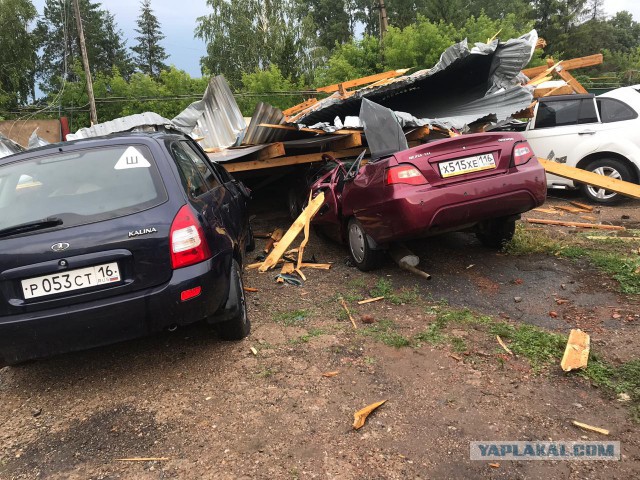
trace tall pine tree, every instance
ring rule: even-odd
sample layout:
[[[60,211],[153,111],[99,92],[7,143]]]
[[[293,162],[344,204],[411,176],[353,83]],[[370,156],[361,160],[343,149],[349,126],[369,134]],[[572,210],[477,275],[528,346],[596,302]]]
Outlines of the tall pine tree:
[[[142,72],[156,78],[159,76],[160,72],[168,68],[164,62],[168,57],[160,43],[165,37],[160,30],[160,24],[157,18],[151,10],[151,0],[142,0],[141,5],[141,12],[137,22],[138,28],[134,30],[140,35],[136,37],[137,45],[131,48],[135,54],[134,61],[138,69]]]
[[[75,81],[74,65],[81,62],[80,48],[72,0],[46,0],[43,16],[39,18],[35,32],[42,48],[38,69],[41,89],[47,93],[58,90],[64,81]],[[110,73],[115,66],[126,78],[132,73],[133,68],[126,47],[123,33],[118,28],[113,17],[108,10],[101,9],[99,3],[95,3],[90,0],[79,0],[80,7],[86,41],[88,58],[92,74]]]

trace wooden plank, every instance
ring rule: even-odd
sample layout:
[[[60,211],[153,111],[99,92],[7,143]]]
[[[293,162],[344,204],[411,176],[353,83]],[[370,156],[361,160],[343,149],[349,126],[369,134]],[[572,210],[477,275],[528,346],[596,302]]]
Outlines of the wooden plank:
[[[591,206],[586,204],[575,201],[570,201],[570,205],[571,204],[586,211],[591,212],[595,209]]]
[[[558,66],[560,62],[549,66],[543,70],[537,75],[530,79],[527,85],[536,85],[545,81],[552,78],[550,76],[552,73]]]
[[[351,322],[354,329],[357,329],[357,326],[353,317],[351,314],[345,301],[344,298],[340,297],[340,301]]]
[[[596,54],[588,56],[562,61],[563,68],[566,70],[572,70],[601,64],[603,61],[603,54]],[[543,66],[533,67],[522,71],[527,77],[532,78],[547,70],[548,66],[542,65]]]
[[[382,296],[379,296],[379,297],[370,298],[356,302],[360,305],[366,304],[382,300],[386,297]]]
[[[575,214],[582,213],[587,213],[590,211],[583,209],[579,208],[570,206],[555,206],[556,209],[564,211]]]
[[[307,216],[305,220],[304,231],[304,236],[303,240],[300,245],[298,251],[298,257],[296,266],[296,270],[300,270],[303,260],[304,250],[308,242],[310,234],[310,227],[311,217]],[[312,199],[312,192],[309,193],[309,199],[308,203],[310,203]]]
[[[533,211],[549,214],[555,214],[558,212],[552,208],[550,209],[538,207],[539,208],[534,208]]]
[[[343,150],[357,147],[362,145],[362,136],[360,132],[353,133],[349,133],[348,136],[340,138],[330,142],[330,148],[333,150]]]
[[[582,183],[602,188],[634,198],[640,199],[640,186],[634,183],[628,182],[576,168],[541,158],[537,158],[547,172]]]
[[[625,227],[620,226],[597,224],[576,222],[541,219],[526,218],[526,222],[537,224],[542,224],[563,226],[583,228],[597,229],[606,230],[626,230]]]
[[[538,98],[545,97],[553,95],[564,95],[573,93],[573,88],[569,85],[561,85],[563,86],[544,88],[536,88],[534,91],[534,98]]]
[[[427,136],[431,133],[431,129],[429,127],[423,126],[409,132],[405,135],[408,142],[409,141],[417,141],[422,139]]]
[[[283,236],[284,233],[282,229],[278,228],[274,230],[265,246],[264,250],[263,250],[265,254],[268,254],[273,247],[276,242],[280,241]]]
[[[573,422],[572,420],[573,425],[574,425],[585,430],[598,433],[605,435],[609,435],[609,430],[597,427],[592,426],[584,423],[579,422],[574,420]]]
[[[363,148],[354,148],[345,150],[322,152],[292,156],[286,156],[278,158],[273,158],[268,160],[220,163],[223,166],[231,173],[235,172],[255,170],[310,163],[321,161],[324,154],[328,154],[335,158],[343,158],[354,157],[358,155],[362,152]],[[367,148],[367,154],[370,152]]]
[[[400,69],[398,70],[393,70],[348,81],[323,87],[318,88],[315,90],[319,92],[332,93],[338,91],[342,88],[344,90],[354,87],[360,86],[380,81],[381,80],[397,77],[403,75],[409,70],[407,69]]]
[[[274,266],[298,235],[303,229],[307,221],[307,218],[312,218],[324,203],[324,192],[320,192],[317,197],[313,199],[305,209],[304,209],[267,258],[259,268],[259,272],[265,272]]]
[[[256,156],[256,160],[261,161],[272,158],[280,157],[285,155],[285,148],[283,142],[277,142],[270,144],[265,148],[257,152]]]
[[[285,116],[290,116],[295,114],[313,105],[319,101],[315,98],[309,98],[303,102],[287,109],[282,112]]]
[[[568,83],[573,89],[576,93],[581,94],[587,94],[588,92],[578,81],[576,78],[571,75],[571,73],[563,68],[557,68],[556,71],[560,77]]]
[[[563,357],[561,361],[561,368],[566,372],[577,369],[582,369],[587,367],[590,348],[590,336],[579,329],[572,329],[570,333]]]

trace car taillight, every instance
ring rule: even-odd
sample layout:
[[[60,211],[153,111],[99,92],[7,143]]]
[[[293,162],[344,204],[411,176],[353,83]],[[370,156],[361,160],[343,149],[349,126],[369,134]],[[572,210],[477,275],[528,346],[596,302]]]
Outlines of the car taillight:
[[[183,268],[203,261],[211,257],[211,253],[209,248],[201,225],[192,209],[188,205],[184,205],[179,211],[173,221],[171,226],[170,235],[171,261],[173,269]]]
[[[513,166],[517,166],[526,164],[534,155],[531,146],[526,142],[522,142],[516,144],[514,148],[513,155]]]
[[[387,170],[387,185],[398,184],[422,185],[428,183],[422,174],[415,166],[408,164],[403,164],[392,167]]]

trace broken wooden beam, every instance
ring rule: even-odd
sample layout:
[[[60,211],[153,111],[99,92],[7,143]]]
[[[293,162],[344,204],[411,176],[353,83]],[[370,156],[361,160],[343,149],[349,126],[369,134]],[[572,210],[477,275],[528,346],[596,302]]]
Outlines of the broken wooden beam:
[[[281,112],[286,116],[290,116],[295,114],[313,105],[319,101],[315,98],[309,98],[303,102],[287,109]]]
[[[322,161],[323,155],[329,155],[335,158],[344,158],[355,157],[363,151],[363,147],[344,150],[312,153],[292,156],[287,156],[260,161],[252,160],[254,161],[227,162],[221,164],[230,173],[288,166]],[[370,150],[366,149],[368,154]]]
[[[587,94],[588,92],[570,72],[563,68],[562,65],[555,69],[559,76],[569,84],[573,89],[575,93],[582,94]]]
[[[278,261],[305,226],[308,218],[311,219],[318,211],[324,202],[324,192],[320,192],[308,205],[301,213],[272,251],[267,258],[259,268],[259,272],[264,272],[275,266]]]
[[[537,158],[546,172],[581,183],[587,184],[634,198],[640,199],[640,185],[613,178],[555,162],[542,158]]]
[[[609,435],[609,430],[598,427],[596,427],[580,422],[574,420],[573,419],[572,424],[582,429],[593,432],[598,433],[605,435]]]
[[[562,63],[564,70],[571,70],[593,66],[598,65],[603,63],[603,54],[596,54],[588,56],[562,61]],[[523,74],[530,78],[533,78],[548,69],[548,65],[541,65],[543,66],[533,67],[528,69],[522,70]]]
[[[359,306],[360,305],[361,305],[370,303],[382,300],[386,297],[382,296],[379,296],[379,297],[370,298],[362,300],[357,302]]]
[[[562,226],[582,228],[599,229],[604,230],[625,230],[625,227],[612,225],[608,225],[587,223],[566,221],[550,220],[544,219],[526,218],[527,223],[553,225]]]
[[[398,69],[364,77],[339,83],[322,87],[316,89],[317,92],[331,93],[351,88],[365,85],[383,80],[400,76],[405,74],[409,69]]]

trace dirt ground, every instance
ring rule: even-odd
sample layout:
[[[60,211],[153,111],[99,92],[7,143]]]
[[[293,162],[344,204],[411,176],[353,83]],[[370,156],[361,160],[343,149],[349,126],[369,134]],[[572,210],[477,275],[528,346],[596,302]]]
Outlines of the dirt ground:
[[[239,343],[224,343],[204,325],[96,350],[65,355],[0,370],[0,479],[199,479],[278,478],[403,479],[407,478],[624,479],[640,477],[640,436],[626,406],[576,374],[564,374],[558,366],[537,373],[525,358],[506,356],[494,339],[472,325],[449,331],[467,351],[455,350],[452,345],[414,342],[407,346],[387,346],[397,338],[413,338],[433,322],[439,307],[462,307],[516,324],[529,323],[564,335],[577,326],[591,333],[594,348],[613,363],[637,359],[640,345],[638,297],[618,294],[615,281],[585,263],[542,254],[515,257],[483,248],[472,234],[455,233],[410,244],[422,260],[421,266],[433,276],[429,283],[388,263],[379,271],[365,274],[346,264],[347,249],[313,236],[306,251],[320,262],[334,262],[330,271],[308,270],[304,286],[276,285],[273,273],[246,272],[245,283],[259,291],[248,295],[253,334]],[[622,462],[507,461],[491,467],[488,462],[469,460],[469,442],[477,440],[620,440]],[[599,209],[593,214],[599,220],[637,228],[639,201]],[[284,210],[269,214],[258,204],[255,232],[290,225]],[[355,302],[370,296],[382,279],[406,295],[364,305]],[[354,411],[379,400],[387,400],[358,432],[352,429]],[[611,430],[609,438],[575,428],[572,419]],[[393,331],[377,334],[360,320],[366,314],[378,325],[395,325]],[[340,295],[346,298],[359,328],[354,331],[337,300]],[[580,197],[550,192],[549,204],[565,204]],[[117,459],[134,457],[165,458],[157,461],[122,462]],[[532,211],[528,217],[553,218]],[[328,371],[340,372],[331,378],[321,376]],[[577,220],[570,213],[560,218]]]

